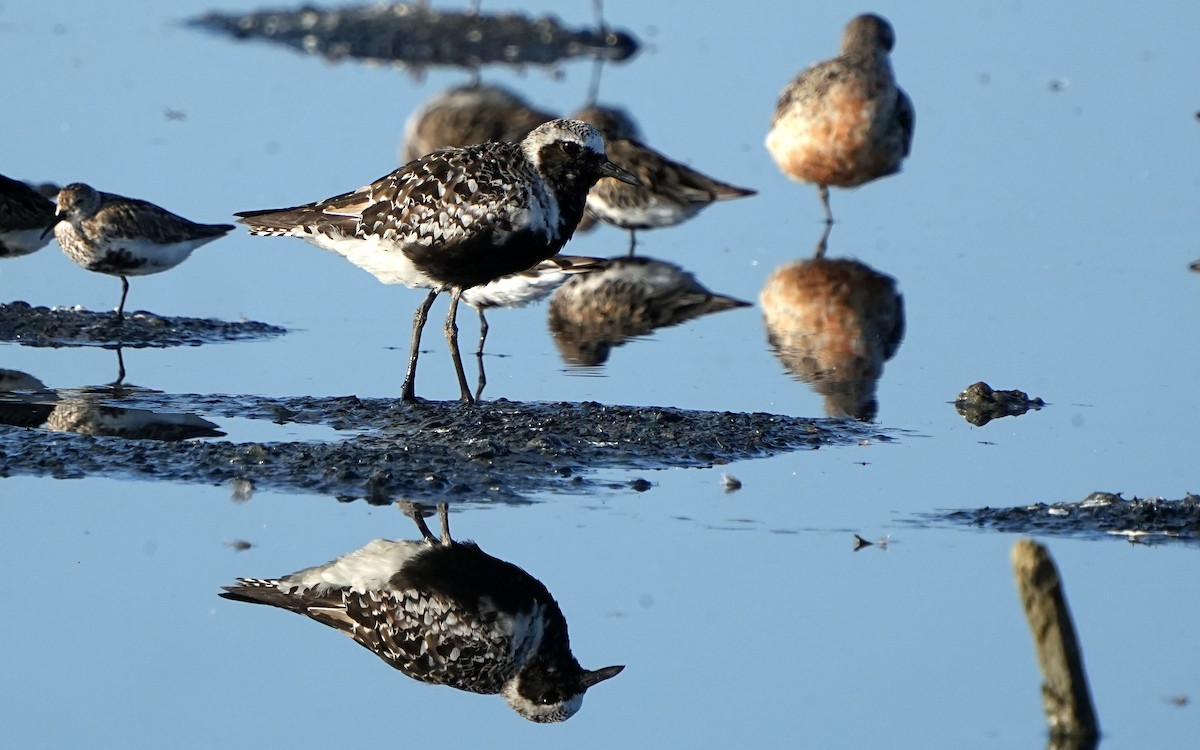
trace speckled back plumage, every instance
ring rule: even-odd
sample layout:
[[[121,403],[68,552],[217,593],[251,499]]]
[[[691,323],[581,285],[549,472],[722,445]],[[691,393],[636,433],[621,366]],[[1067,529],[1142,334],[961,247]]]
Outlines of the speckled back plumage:
[[[420,274],[401,281],[412,286],[468,288],[529,267],[555,254],[570,238],[583,213],[587,191],[599,175],[587,161],[577,163],[561,151],[554,134],[572,133],[576,143],[590,143],[603,158],[603,143],[598,133],[583,124],[558,119],[538,128],[520,144],[495,142],[432,153],[408,164],[363,188],[315,203],[288,209],[238,213],[253,234],[300,236],[331,250],[343,239],[380,242],[380,253],[400,253]]]
[[[840,56],[810,66],[794,78],[781,94],[767,139],[767,148],[782,171],[798,180],[822,186],[852,187],[897,172],[910,151],[916,114],[909,98],[896,84],[889,56],[896,37],[888,21],[876,15],[862,15],[852,20],[845,29]]]

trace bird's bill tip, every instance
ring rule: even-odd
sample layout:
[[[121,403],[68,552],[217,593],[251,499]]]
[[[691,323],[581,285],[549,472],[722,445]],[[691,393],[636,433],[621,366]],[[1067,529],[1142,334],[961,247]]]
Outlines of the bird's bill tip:
[[[639,187],[643,187],[641,181],[632,173],[618,166],[611,161],[606,160],[601,166],[601,172],[604,176],[608,176],[631,185]]]
[[[585,673],[583,679],[584,689],[589,688],[600,682],[614,677],[624,670],[624,665],[616,665]]]

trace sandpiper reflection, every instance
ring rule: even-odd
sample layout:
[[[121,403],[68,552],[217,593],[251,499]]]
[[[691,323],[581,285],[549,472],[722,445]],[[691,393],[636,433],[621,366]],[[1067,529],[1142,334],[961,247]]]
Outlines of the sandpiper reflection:
[[[606,362],[611,349],[634,337],[646,335],[656,329],[675,325],[712,313],[752,304],[710,291],[691,274],[677,265],[642,256],[614,258],[605,269],[574,277],[556,291],[549,304],[549,326],[564,362],[571,365],[594,366]]]
[[[402,503],[400,507],[414,519],[423,538],[418,541],[377,539],[330,562],[275,579],[242,578],[219,595],[234,601],[271,605],[303,615],[345,633],[393,667],[419,681],[482,694],[502,694],[512,709],[531,721],[543,723],[564,721],[579,711],[586,689],[621,672],[623,665],[592,671],[583,669],[571,652],[566,619],[546,587],[519,567],[486,554],[473,542],[456,542],[450,537],[447,505],[439,504],[440,537],[433,536],[416,504]]]
[[[894,356],[902,340],[905,327],[904,305],[894,279],[857,260],[825,258],[828,227],[812,259],[791,261],[774,270],[759,293],[769,344],[786,369],[797,379],[811,385],[823,398],[826,415],[870,422],[877,414],[876,388],[885,362]]]
[[[158,411],[119,406],[120,401],[146,389],[123,384],[125,373],[122,357],[118,349],[119,372],[117,380],[107,385],[65,389],[52,389],[30,374],[14,370],[0,369],[0,423],[23,428],[39,428],[54,432],[70,432],[85,435],[166,441],[177,441],[207,437],[220,437],[225,435],[215,423],[194,414]]]

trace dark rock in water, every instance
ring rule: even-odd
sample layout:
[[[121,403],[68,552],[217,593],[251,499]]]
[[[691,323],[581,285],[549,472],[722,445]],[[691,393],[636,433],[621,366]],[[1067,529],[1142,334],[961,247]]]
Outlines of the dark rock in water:
[[[1021,416],[1031,409],[1040,410],[1046,403],[1040,398],[1030,399],[1025,392],[1018,390],[994,390],[987,383],[980,381],[969,386],[960,393],[956,399],[955,404],[958,413],[973,425],[982,426],[994,419],[1009,416]]]
[[[1049,505],[1041,503],[1020,507],[961,510],[934,517],[1000,531],[1028,534],[1051,534],[1092,538],[1125,537],[1129,542],[1146,543],[1169,541],[1181,541],[1193,543],[1200,541],[1200,496],[1189,493],[1180,500],[1166,500],[1159,498],[1125,499],[1118,493],[1096,492],[1079,502],[1056,503]]]
[[[233,481],[261,490],[315,493],[387,503],[393,498],[519,501],[536,492],[587,493],[610,485],[592,474],[601,469],[650,470],[678,467],[700,467],[791,451],[891,439],[876,427],[837,420],[811,420],[769,414],[691,411],[654,407],[609,406],[591,403],[515,403],[502,400],[483,402],[467,409],[457,402],[417,402],[349,397],[276,399],[253,396],[177,395],[137,391],[118,401],[122,407],[199,414],[220,426],[222,416],[276,422],[285,414],[288,421],[354,432],[334,442],[235,443],[225,440],[168,444],[0,426],[0,476],[27,475],[73,478],[96,476],[230,486]]]
[[[95,312],[71,308],[34,307],[24,302],[0,303],[0,341],[36,347],[96,346],[100,347],[163,348],[268,338],[286,334],[287,329],[259,322],[249,321],[228,322],[219,320],[176,317],[162,317],[145,311],[128,314],[120,321],[113,312]]]
[[[490,14],[467,11],[439,11],[422,4],[383,4],[324,10],[306,5],[297,10],[262,11],[243,15],[211,12],[188,21],[188,25],[225,33],[239,39],[261,39],[290,46],[305,53],[318,54],[332,62],[347,58],[406,66],[418,70],[430,66],[455,66],[474,69],[492,63],[515,65],[551,65],[574,57],[590,57],[623,62],[637,52],[640,44],[627,33],[602,29],[569,29],[553,16],[536,18],[517,13]]]

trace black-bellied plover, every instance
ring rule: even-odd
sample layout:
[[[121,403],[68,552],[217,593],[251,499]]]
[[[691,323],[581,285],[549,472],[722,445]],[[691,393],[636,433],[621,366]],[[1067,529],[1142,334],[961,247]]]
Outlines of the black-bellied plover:
[[[876,390],[885,362],[894,356],[904,336],[905,320],[903,301],[893,278],[853,259],[825,259],[823,241],[813,259],[792,261],[777,268],[764,284],[759,296],[770,346],[788,371],[799,380],[808,384],[822,397],[827,416],[868,421],[875,419],[878,409]]]
[[[575,118],[593,124],[605,136],[607,153],[614,163],[636,175],[641,182],[640,186],[625,184],[612,179],[601,179],[589,194],[587,204],[588,213],[601,221],[628,231],[630,236],[629,255],[633,254],[636,243],[636,231],[671,226],[686,221],[714,202],[754,195],[756,191],[735,186],[719,181],[671,159],[641,143],[636,127],[626,113],[607,107],[589,107],[576,114]]]
[[[55,206],[53,202],[23,182],[0,175],[0,258],[11,258],[33,253],[48,243],[49,239],[46,229],[54,223]]]
[[[584,211],[587,192],[601,177],[610,176],[637,184],[636,178],[607,159],[601,134],[585,122],[556,119],[538,127],[519,143],[492,142],[464,148],[438,151],[410,163],[358,190],[299,207],[238,213],[240,222],[249,226],[252,234],[300,237],[320,247],[336,252],[378,277],[430,291],[415,313],[409,362],[400,398],[413,401],[420,336],[432,303],[440,292],[449,290],[451,297],[445,330],[463,401],[473,402],[462,365],[457,339],[456,312],[463,291],[529,268],[555,255],[571,237]]]
[[[828,186],[850,188],[898,172],[911,147],[915,115],[910,99],[896,84],[889,56],[896,40],[891,25],[880,16],[867,14],[852,19],[844,30],[840,56],[814,64],[797,75],[782,91],[765,145],[780,169],[793,179],[817,185],[828,223],[833,221],[829,205]]]
[[[70,259],[87,270],[117,276],[122,280],[122,294],[116,311],[118,319],[122,318],[129,287],[127,277],[154,274],[174,268],[189,257],[193,250],[228,233],[235,227],[227,224],[200,224],[181,217],[147,201],[98,191],[84,183],[73,183],[61,189],[57,197],[56,222],[53,229],[57,242]]]
[[[407,163],[441,148],[458,148],[494,141],[518,142],[536,127],[558,116],[536,108],[511,91],[494,85],[472,84],[441,92],[422,105],[411,115],[406,124],[401,156],[403,162]]]
[[[474,542],[457,542],[450,537],[446,505],[438,505],[442,534],[435,538],[416,507],[407,507],[424,537],[419,541],[377,539],[326,564],[308,568],[278,579],[241,579],[219,596],[236,601],[270,605],[300,614],[343,632],[406,675],[419,681],[482,694],[502,694],[511,708],[525,718],[539,723],[560,722],[577,713],[588,688],[621,672],[622,665],[591,671],[583,669],[571,652],[566,618],[545,585],[517,566],[484,553]]]

